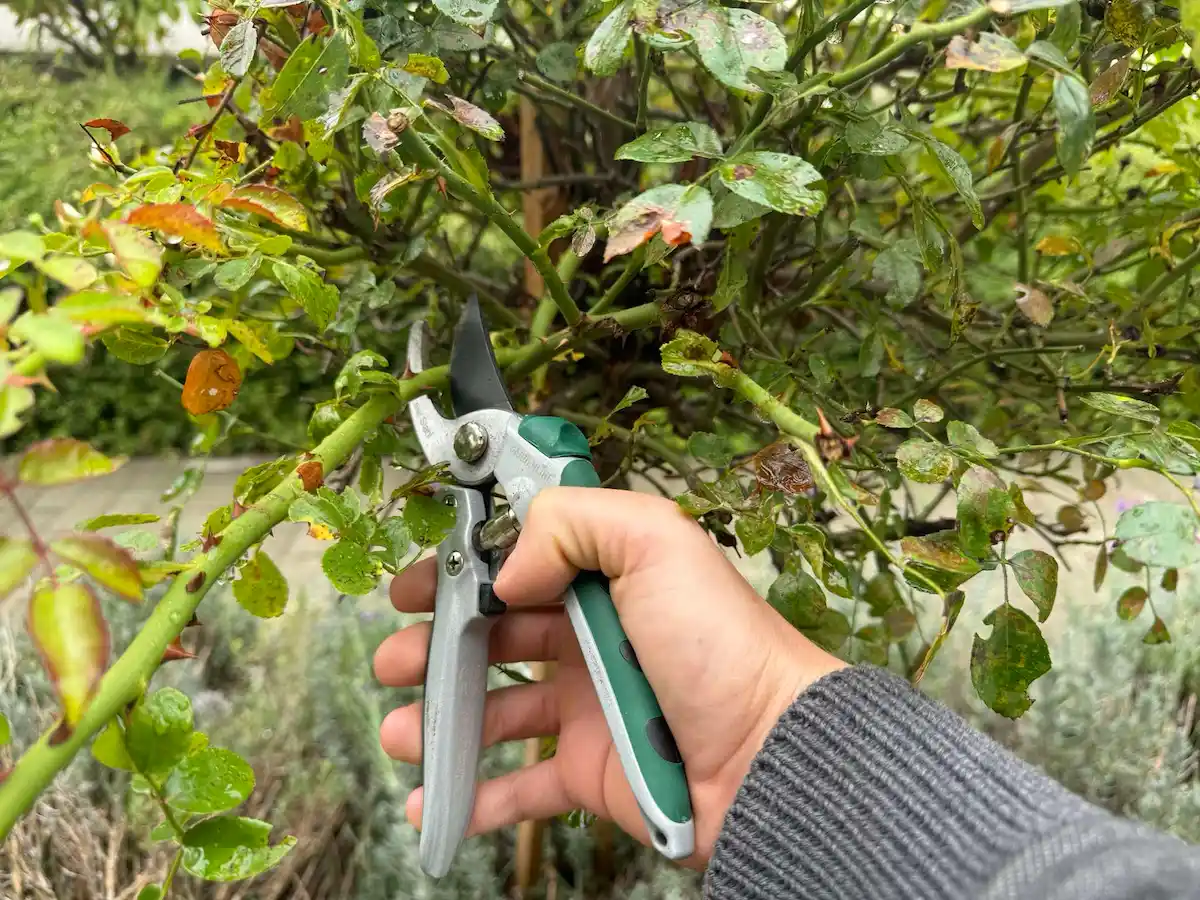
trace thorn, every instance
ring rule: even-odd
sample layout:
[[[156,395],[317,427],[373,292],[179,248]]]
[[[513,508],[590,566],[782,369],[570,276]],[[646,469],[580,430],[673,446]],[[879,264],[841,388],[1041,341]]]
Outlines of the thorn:
[[[184,626],[185,628],[192,627],[202,627],[202,622],[198,618],[198,617],[194,612],[191,618],[188,623]]]
[[[193,659],[197,658],[197,654],[193,653],[182,646],[181,639],[177,636],[168,646],[164,651],[161,662],[165,663],[170,661],[186,659]]]
[[[186,589],[187,593],[194,593],[200,590],[203,585],[205,580],[205,576],[203,572],[198,572],[187,582]]]
[[[73,728],[63,720],[51,735],[48,742],[49,746],[57,746],[68,740],[73,735]]]

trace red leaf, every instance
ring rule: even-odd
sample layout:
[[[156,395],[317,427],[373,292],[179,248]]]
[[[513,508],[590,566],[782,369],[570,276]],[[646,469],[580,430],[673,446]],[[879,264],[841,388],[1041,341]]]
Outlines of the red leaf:
[[[102,128],[108,131],[110,139],[114,141],[125,134],[130,133],[131,129],[120,121],[108,118],[96,118],[85,123],[85,127],[93,127]]]
[[[30,602],[28,630],[37,645],[45,666],[58,694],[66,723],[72,727],[82,717],[107,665],[109,654],[109,633],[96,596],[85,584],[76,582],[56,585],[47,583],[35,592]]]
[[[142,598],[142,582],[137,562],[129,551],[117,545],[109,539],[97,534],[77,534],[50,542],[50,549],[64,561],[83,570],[96,581],[126,599],[139,603]]]
[[[181,398],[182,406],[192,415],[198,416],[227,408],[236,398],[242,382],[242,374],[235,360],[223,349],[209,349],[198,352],[190,363]]]
[[[303,123],[298,116],[292,115],[285,123],[272,126],[266,129],[268,136],[279,141],[290,141],[304,146],[304,138]]]
[[[279,70],[283,68],[289,57],[289,52],[281,46],[266,38],[262,38],[259,42],[259,50],[262,52],[274,69]]]
[[[301,463],[297,468],[297,473],[301,479],[303,488],[306,492],[310,492],[314,491],[323,484],[323,470],[322,463],[318,460],[314,459]]]
[[[208,32],[214,44],[219,48],[226,34],[236,25],[240,18],[236,13],[218,11],[204,18],[208,26]]]
[[[220,252],[222,248],[215,225],[212,220],[203,215],[190,205],[181,203],[172,204],[147,204],[134,209],[125,219],[129,224],[175,236],[215,252]]]
[[[307,215],[303,206],[297,199],[281,189],[267,185],[253,184],[235,189],[231,195],[220,202],[220,207],[244,210],[269,219],[278,224],[296,231],[308,231]]]

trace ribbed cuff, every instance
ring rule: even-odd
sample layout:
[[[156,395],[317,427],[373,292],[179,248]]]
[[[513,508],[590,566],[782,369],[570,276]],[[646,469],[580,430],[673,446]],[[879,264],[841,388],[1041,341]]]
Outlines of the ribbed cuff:
[[[712,900],[791,898],[956,898],[974,898],[1024,848],[1082,818],[1108,818],[895,676],[877,667],[857,666],[830,674],[805,691],[783,716],[767,738],[725,819],[705,880],[705,895]]]

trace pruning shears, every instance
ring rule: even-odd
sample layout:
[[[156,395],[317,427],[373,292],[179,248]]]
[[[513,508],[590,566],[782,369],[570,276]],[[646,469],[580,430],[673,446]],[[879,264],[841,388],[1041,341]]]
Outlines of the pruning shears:
[[[471,297],[454,332],[449,378],[453,418],[444,418],[428,395],[410,401],[409,409],[422,450],[431,464],[446,464],[455,483],[439,486],[438,499],[456,509],[456,526],[437,548],[438,578],[423,710],[423,818],[419,854],[422,870],[436,878],[447,873],[464,835],[473,809],[487,682],[489,631],[506,607],[491,588],[504,550],[515,543],[535,495],[551,485],[599,487],[587,439],[575,425],[561,418],[517,414],[494,356],[477,299]],[[682,859],[694,851],[694,824],[685,773],[675,741],[617,615],[603,574],[581,571],[563,597],[627,779],[635,795],[655,848],[669,859]],[[421,321],[410,331],[407,367],[415,374],[427,368],[428,327]],[[507,508],[494,509],[493,489],[498,483],[507,501]]]

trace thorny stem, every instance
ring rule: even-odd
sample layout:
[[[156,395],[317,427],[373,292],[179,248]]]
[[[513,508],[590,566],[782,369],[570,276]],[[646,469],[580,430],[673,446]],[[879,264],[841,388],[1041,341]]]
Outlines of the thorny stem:
[[[0,485],[0,489],[8,498],[29,535],[33,549],[46,571],[47,575],[53,576],[53,568],[46,545],[17,495],[13,485],[6,483]]]
[[[639,130],[638,125],[588,101],[583,97],[559,87],[535,74],[527,71],[521,71],[518,76],[522,82],[533,86],[566,104],[580,109],[596,117],[606,120],[636,134]]]
[[[651,67],[649,59],[649,50],[647,45],[641,37],[635,35],[635,53],[638,83],[637,84],[637,101],[636,126],[639,133],[645,133],[647,125],[648,98]]]

